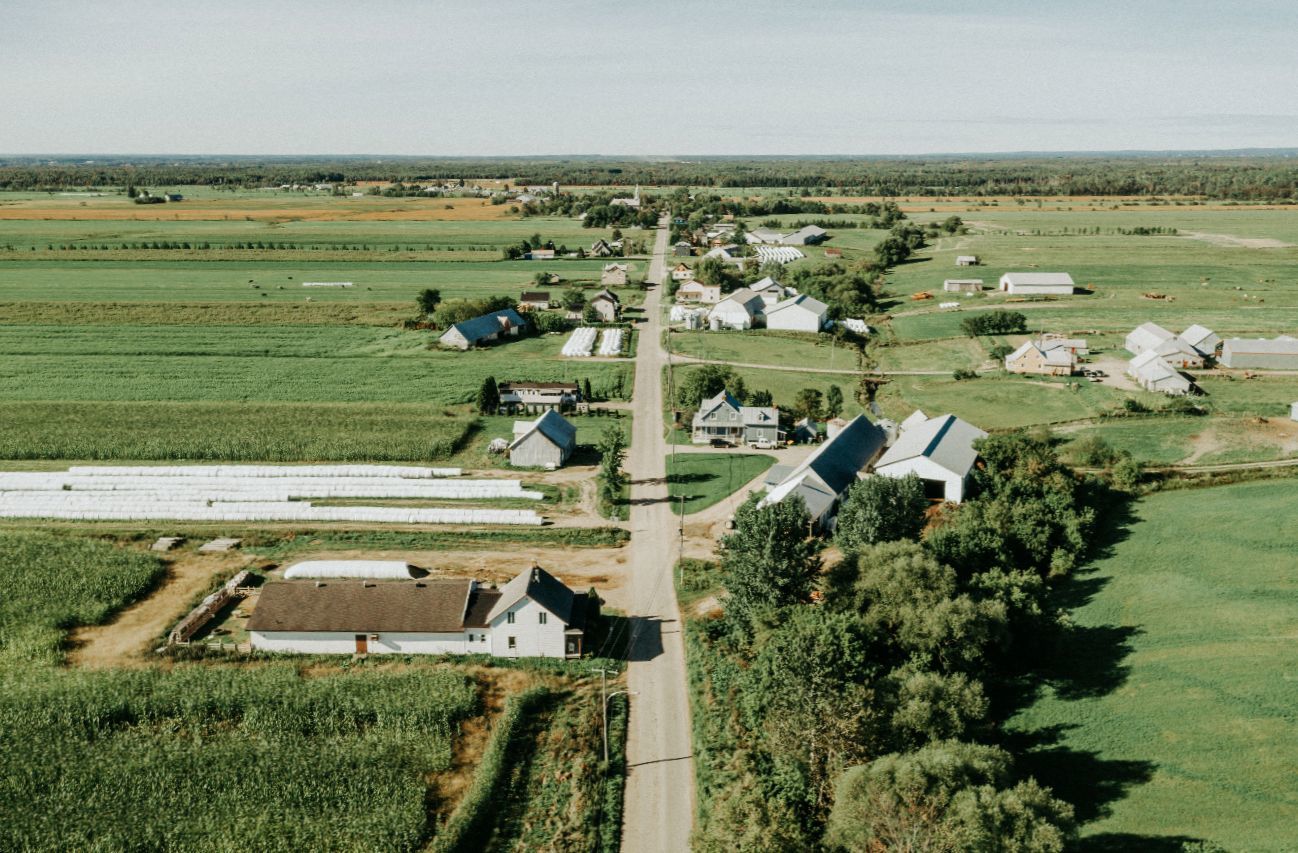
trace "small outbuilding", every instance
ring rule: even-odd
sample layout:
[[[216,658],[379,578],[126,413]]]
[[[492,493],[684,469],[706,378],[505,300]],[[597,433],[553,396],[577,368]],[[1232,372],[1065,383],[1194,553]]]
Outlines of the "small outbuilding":
[[[977,256],[967,255],[961,255],[956,257],[955,264],[958,267],[978,266],[979,260]]]
[[[620,301],[616,295],[605,288],[592,297],[589,304],[598,314],[602,322],[613,323],[619,321],[621,309]]]
[[[968,292],[976,293],[982,291],[984,284],[983,279],[945,279],[943,285],[944,292]]]
[[[1215,357],[1217,351],[1223,340],[1211,330],[1199,324],[1193,324],[1180,334],[1180,338],[1187,344],[1206,357]]]
[[[517,337],[526,324],[526,320],[514,309],[504,309],[452,325],[439,339],[439,344],[464,350],[497,340],[503,337]]]
[[[688,241],[683,240],[675,243],[673,247],[673,256],[682,257],[690,257],[693,253],[693,249],[692,244]]]
[[[549,410],[534,421],[517,421],[514,425],[514,438],[508,447],[511,465],[518,467],[558,468],[566,462],[576,448],[576,428],[555,410]]]
[[[1003,275],[999,282],[999,289],[1010,294],[1023,295],[1072,295],[1075,291],[1075,285],[1071,276],[1067,273],[1009,272]]]
[[[1194,387],[1192,382],[1156,352],[1152,350],[1147,350],[1129,361],[1127,374],[1143,388],[1148,391],[1176,396],[1183,396],[1191,393]]]
[[[717,303],[709,315],[709,325],[714,330],[726,329],[741,330],[753,328],[764,314],[765,306],[762,298],[747,288],[739,288]]]
[[[525,310],[543,310],[549,308],[550,304],[550,292],[546,291],[525,291],[520,294],[519,308]]]
[[[788,330],[816,333],[823,329],[828,319],[828,306],[804,293],[768,307],[765,311],[766,325],[768,329]]]

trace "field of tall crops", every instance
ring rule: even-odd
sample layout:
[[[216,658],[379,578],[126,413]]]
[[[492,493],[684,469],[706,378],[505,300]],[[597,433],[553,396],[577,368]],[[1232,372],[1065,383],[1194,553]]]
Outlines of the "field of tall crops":
[[[434,817],[447,805],[428,801],[427,774],[449,770],[459,723],[481,710],[473,679],[448,669],[400,673],[358,671],[304,677],[292,664],[246,668],[180,666],[168,673],[157,670],[94,672],[0,670],[0,833],[1,849],[350,850],[416,850],[435,832]]]
[[[327,460],[340,462],[440,460],[455,454],[473,435],[476,419],[423,404],[388,403],[381,406],[357,404],[302,403],[170,402],[154,401],[146,405],[136,402],[0,402],[0,459],[189,460],[290,462]]]

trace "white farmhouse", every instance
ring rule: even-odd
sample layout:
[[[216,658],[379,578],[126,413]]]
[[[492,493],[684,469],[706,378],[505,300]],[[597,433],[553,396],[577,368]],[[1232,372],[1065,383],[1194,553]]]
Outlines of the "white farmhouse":
[[[579,657],[582,653],[588,606],[587,595],[574,592],[544,570],[535,566],[519,574],[500,590],[485,588],[472,579],[405,580],[387,581],[359,580],[291,581],[266,584],[248,624],[251,645],[255,650],[305,654],[489,654],[501,657]]]
[[[762,316],[765,308],[762,298],[747,288],[739,288],[717,303],[709,315],[710,326],[713,330],[726,329],[743,330],[753,328]]]
[[[918,412],[901,423],[901,433],[897,440],[878,461],[874,470],[877,475],[902,478],[913,474],[923,480],[929,496],[955,503],[963,501],[966,481],[977,459],[977,452],[973,445],[988,434],[951,414],[926,419]]]
[[[1067,273],[1039,273],[1007,272],[1000,278],[999,289],[1011,294],[1026,295],[1070,295],[1074,293],[1075,285],[1071,276]]]
[[[678,302],[694,302],[706,304],[715,304],[721,300],[721,285],[705,284],[696,280],[685,281],[677,290],[675,297]]]
[[[768,307],[765,312],[767,329],[791,330],[816,333],[823,329],[827,321],[828,306],[809,296],[802,294]]]

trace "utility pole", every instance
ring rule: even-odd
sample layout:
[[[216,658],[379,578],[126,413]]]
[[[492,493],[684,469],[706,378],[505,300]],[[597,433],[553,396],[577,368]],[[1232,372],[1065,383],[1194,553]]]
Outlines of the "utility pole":
[[[609,755],[607,716],[607,702],[609,698],[606,689],[606,679],[608,675],[618,675],[617,671],[601,668],[592,668],[591,672],[598,672],[601,676],[601,703],[603,727],[604,753],[604,759],[607,765]]]

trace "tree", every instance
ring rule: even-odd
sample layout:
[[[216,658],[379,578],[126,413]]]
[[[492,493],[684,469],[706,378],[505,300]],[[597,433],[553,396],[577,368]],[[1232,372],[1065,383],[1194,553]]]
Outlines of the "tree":
[[[566,309],[570,311],[580,311],[586,304],[586,299],[584,291],[579,287],[572,287],[564,290],[560,297],[560,304]]]
[[[753,390],[747,397],[746,404],[753,407],[770,407],[774,406],[773,396],[769,391],[763,390]]]
[[[819,417],[822,406],[822,394],[818,389],[810,388],[803,388],[796,394],[794,405],[794,411],[803,416],[814,419]]]
[[[605,429],[596,445],[596,449],[600,456],[599,485],[600,496],[604,504],[610,507],[615,507],[621,499],[622,488],[625,484],[625,476],[622,467],[626,446],[626,437],[619,425],[611,425]]]
[[[800,498],[793,497],[765,506],[759,506],[760,498],[754,494],[735,512],[735,530],[721,539],[720,547],[723,584],[729,594],[726,609],[743,618],[751,617],[760,611],[808,601],[821,564],[817,552],[818,546],[809,536],[810,519]]]
[[[591,402],[593,398],[592,387],[589,377],[583,378],[581,389],[582,397],[583,401],[587,403]]]
[[[1019,333],[1026,331],[1028,318],[1023,313],[1001,309],[994,309],[970,314],[961,321],[961,329],[970,337]]]
[[[837,518],[834,541],[847,555],[856,555],[866,547],[882,542],[907,539],[917,539],[923,530],[928,503],[922,481],[913,475],[902,478],[875,476],[858,481],[849,487]]]
[[[480,415],[495,415],[500,405],[500,398],[496,380],[491,375],[484,379],[477,396],[477,409]]]
[[[583,322],[590,324],[601,322],[602,316],[593,305],[586,305],[582,310],[582,318]]]
[[[940,851],[944,853],[971,850],[1012,850],[1024,853],[1058,853],[1073,836],[1073,809],[1031,780],[1008,787],[1012,762],[1009,754],[995,747],[945,740],[908,754],[891,754],[844,772],[838,783],[826,837],[831,849]]]
[[[706,364],[691,368],[680,374],[676,390],[677,402],[683,409],[697,409],[703,400],[713,397],[722,391],[727,390],[740,401],[746,400],[746,388],[742,379],[727,365]]]
[[[428,316],[434,313],[441,302],[441,295],[439,289],[425,288],[418,294],[417,301],[419,309],[422,315]]]
[[[826,395],[824,409],[825,416],[830,419],[837,418],[842,412],[844,398],[841,387],[835,384],[830,386]]]
[[[876,737],[871,730],[879,726],[869,687],[876,675],[876,665],[870,659],[864,628],[851,614],[829,612],[821,608],[797,608],[764,642],[744,676],[741,692],[741,710],[749,727],[761,733],[763,744],[774,757],[795,761],[805,769],[812,799],[820,806],[828,806],[832,800],[831,771],[863,759]]]

